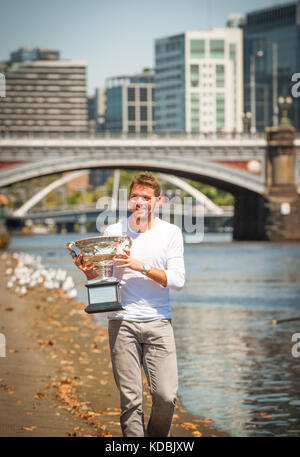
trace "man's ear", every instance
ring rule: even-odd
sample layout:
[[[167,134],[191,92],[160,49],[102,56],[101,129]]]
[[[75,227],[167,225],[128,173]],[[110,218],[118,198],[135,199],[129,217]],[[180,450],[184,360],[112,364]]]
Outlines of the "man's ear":
[[[164,202],[164,198],[163,196],[159,196],[157,197],[156,198],[155,203],[155,207],[157,208],[162,206]]]

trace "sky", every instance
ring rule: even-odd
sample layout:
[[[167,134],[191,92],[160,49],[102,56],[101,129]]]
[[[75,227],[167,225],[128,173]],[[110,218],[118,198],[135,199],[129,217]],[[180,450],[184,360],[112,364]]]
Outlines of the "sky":
[[[87,62],[88,94],[92,95],[96,87],[104,87],[106,78],[126,74],[138,73],[144,68],[154,68],[154,39],[175,35],[193,29],[206,29],[226,26],[226,21],[231,13],[241,13],[244,17],[246,13],[279,4],[275,0],[0,0],[0,61],[9,60],[11,52],[16,50],[21,46],[46,47],[59,50],[61,59],[83,60]],[[282,0],[281,4],[291,2]]]

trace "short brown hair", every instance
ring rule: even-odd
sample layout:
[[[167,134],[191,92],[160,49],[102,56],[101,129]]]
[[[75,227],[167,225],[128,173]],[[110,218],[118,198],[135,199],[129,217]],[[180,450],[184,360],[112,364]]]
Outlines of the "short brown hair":
[[[130,185],[130,188],[129,195],[131,195],[132,188],[136,185],[138,185],[146,187],[151,187],[154,191],[156,197],[160,196],[161,188],[161,186],[158,180],[153,176],[151,172],[146,171],[144,172],[139,173],[139,175],[134,177]]]

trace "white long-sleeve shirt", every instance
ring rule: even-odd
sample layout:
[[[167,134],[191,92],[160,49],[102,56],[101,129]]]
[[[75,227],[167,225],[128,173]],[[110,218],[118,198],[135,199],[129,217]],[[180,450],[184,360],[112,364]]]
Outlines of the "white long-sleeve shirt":
[[[114,268],[114,275],[119,281],[119,290],[120,300],[123,310],[108,313],[108,319],[123,319],[133,321],[147,321],[162,318],[171,319],[171,314],[169,296],[169,288],[180,290],[184,286],[185,280],[185,271],[183,254],[184,250],[181,230],[176,226],[158,218],[156,223],[153,228],[141,233],[134,232],[129,225],[129,218],[107,227],[104,232],[104,236],[113,236],[128,235],[132,240],[132,245],[130,251],[131,256],[151,266],[165,271],[167,280],[167,286],[165,287],[139,272],[128,268]]]

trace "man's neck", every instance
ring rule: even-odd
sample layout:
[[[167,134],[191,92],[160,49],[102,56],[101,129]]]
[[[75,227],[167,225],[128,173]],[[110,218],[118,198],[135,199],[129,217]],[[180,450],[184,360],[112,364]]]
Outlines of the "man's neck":
[[[151,229],[156,225],[157,221],[157,220],[156,216],[152,215],[147,219],[136,217],[135,217],[133,213],[129,219],[129,224],[130,226],[134,231],[139,233],[144,232]]]

